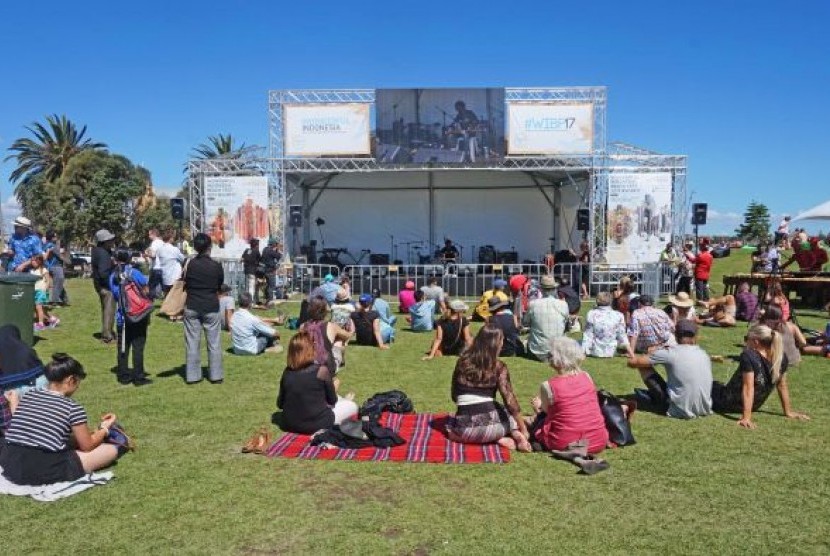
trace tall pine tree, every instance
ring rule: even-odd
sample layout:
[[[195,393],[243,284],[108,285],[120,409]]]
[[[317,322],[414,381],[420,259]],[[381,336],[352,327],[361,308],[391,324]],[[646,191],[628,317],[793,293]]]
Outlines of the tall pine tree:
[[[763,204],[752,200],[745,211],[743,224],[735,230],[736,234],[743,240],[747,242],[757,242],[769,240],[770,216],[768,208]]]

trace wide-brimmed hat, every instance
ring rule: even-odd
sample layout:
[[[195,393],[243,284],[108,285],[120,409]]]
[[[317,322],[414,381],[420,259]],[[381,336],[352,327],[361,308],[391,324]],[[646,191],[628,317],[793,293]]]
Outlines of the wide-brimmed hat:
[[[543,275],[540,281],[540,285],[542,289],[554,289],[557,287],[557,283],[553,275]]]
[[[691,298],[688,293],[682,291],[677,293],[677,295],[670,295],[668,299],[671,305],[682,308],[692,307],[694,305],[694,301]]]
[[[345,302],[349,300],[349,295],[346,289],[344,288],[340,288],[336,293],[336,295],[335,300],[339,302]]]
[[[21,227],[29,229],[33,228],[32,227],[32,222],[27,218],[22,216],[18,216],[20,217],[15,218],[14,223],[13,222],[14,227]]]
[[[492,312],[496,311],[509,305],[509,302],[504,300],[497,296],[493,296],[488,301],[488,311]]]
[[[99,229],[95,234],[95,238],[98,243],[109,241],[115,238],[115,235],[107,229]]]
[[[455,299],[450,302],[449,305],[450,310],[456,312],[464,312],[468,310],[468,305],[459,299]]]

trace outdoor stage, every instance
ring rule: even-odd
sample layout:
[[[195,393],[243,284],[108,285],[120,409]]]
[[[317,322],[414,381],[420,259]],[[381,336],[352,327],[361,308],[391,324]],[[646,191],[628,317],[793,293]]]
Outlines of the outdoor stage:
[[[579,255],[586,244],[588,259],[619,267],[655,264],[664,245],[685,233],[686,197],[686,156],[664,155],[622,143],[607,143],[607,90],[603,87],[553,87],[547,88],[297,90],[269,92],[270,157],[196,160],[189,162],[190,217],[193,231],[207,231],[223,246],[220,258],[237,259],[249,237],[274,238],[285,246],[293,262],[334,264],[340,271],[350,266],[432,265],[439,262],[437,251],[448,238],[458,245],[460,264],[543,264],[553,253],[569,251]],[[590,266],[587,276],[593,285],[601,279]],[[474,274],[483,282],[488,272],[478,269],[459,278]]]

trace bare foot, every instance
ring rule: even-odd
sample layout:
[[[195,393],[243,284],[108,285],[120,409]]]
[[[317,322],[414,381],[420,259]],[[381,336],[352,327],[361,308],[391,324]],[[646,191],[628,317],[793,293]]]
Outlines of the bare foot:
[[[516,450],[516,443],[512,438],[508,437],[504,437],[499,439],[497,443],[501,446],[506,448],[510,450]]]

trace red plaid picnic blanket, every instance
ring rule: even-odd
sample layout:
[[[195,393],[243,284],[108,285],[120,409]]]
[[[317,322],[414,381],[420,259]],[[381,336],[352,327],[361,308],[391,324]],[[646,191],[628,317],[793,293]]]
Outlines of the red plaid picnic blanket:
[[[431,463],[507,463],[510,459],[509,450],[496,444],[481,445],[461,444],[449,440],[445,434],[446,414],[406,414],[384,413],[380,420],[381,425],[390,428],[407,441],[404,445],[391,448],[378,448],[370,447],[358,449],[331,448],[327,449],[309,444],[310,436],[288,433],[279,438],[266,452],[268,457],[278,457],[310,459],[373,461],[389,461]]]

